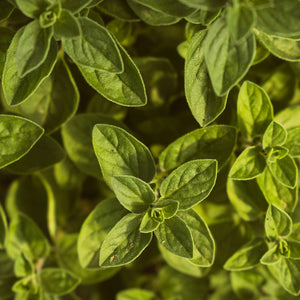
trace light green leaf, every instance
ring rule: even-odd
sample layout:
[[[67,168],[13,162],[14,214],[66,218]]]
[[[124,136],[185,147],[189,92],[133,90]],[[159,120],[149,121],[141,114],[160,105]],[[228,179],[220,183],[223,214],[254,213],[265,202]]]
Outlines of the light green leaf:
[[[16,3],[19,9],[27,16],[31,18],[38,18],[41,13],[46,10],[46,9],[51,3],[50,1],[46,0],[15,0]]]
[[[156,299],[156,295],[152,292],[147,290],[136,288],[130,288],[117,293],[116,298],[116,300],[154,300]]]
[[[148,148],[134,137],[125,131],[125,130],[115,126],[109,125],[99,124],[94,126],[93,133],[93,146],[97,157],[105,180],[108,185],[111,186],[111,178],[116,175],[131,175],[139,178],[149,183],[153,178],[155,174],[155,166],[153,158]]]
[[[286,156],[273,162],[268,161],[268,166],[270,171],[275,178],[282,184],[290,188],[294,188],[296,186],[298,178],[298,171],[297,166],[294,160],[290,155],[286,155]]]
[[[133,214],[127,214],[117,223],[107,235],[101,246],[100,251],[100,257],[99,262],[100,266],[113,267],[127,264],[131,262],[138,257],[149,244],[152,238],[152,233],[140,233],[139,229],[139,225],[141,220],[141,216]]]
[[[153,210],[148,210],[144,216],[143,217],[141,223],[139,227],[139,231],[142,233],[148,233],[153,231],[157,229],[161,223],[161,222],[157,220],[157,219],[153,217]]]
[[[56,37],[61,38],[73,38],[79,36],[81,33],[81,29],[80,24],[78,21],[70,11],[63,8],[58,19],[55,23],[53,27],[54,33]]]
[[[270,205],[267,211],[265,221],[265,229],[267,237],[272,240],[275,240],[279,237],[285,237],[289,235],[291,233],[292,229],[292,220],[288,214],[282,210],[273,205]]]
[[[215,10],[216,8],[220,8],[224,6],[225,5],[227,0],[178,0],[181,2],[191,7],[199,8],[204,9],[211,10]]]
[[[14,6],[5,0],[0,2],[0,23],[6,20],[11,14],[14,9]]]
[[[147,102],[147,98],[144,83],[142,78],[138,69],[132,60],[123,48],[119,45],[122,58],[124,65],[124,72],[120,74],[114,74],[85,67],[80,67],[80,70],[86,81],[98,92],[106,98],[111,101],[120,105],[129,106],[127,107],[144,106]]]
[[[79,67],[92,68],[91,72],[97,71],[107,71],[103,73],[108,75],[106,72],[115,73],[123,73],[124,68],[121,55],[117,45],[112,36],[104,27],[93,21],[87,18],[82,17],[78,19],[83,34],[72,38],[62,38],[62,46],[65,51]]]
[[[118,221],[128,213],[120,204],[116,198],[111,198],[103,200],[99,203],[86,219],[83,224],[80,231],[78,239],[77,248],[80,265],[84,268],[92,266],[93,267],[98,266],[99,256],[99,250],[101,245],[109,231],[113,228]],[[95,260],[97,262],[95,265]]]
[[[244,136],[249,139],[253,138],[258,135],[263,135],[269,124],[273,118],[273,108],[270,100],[267,94],[262,88],[255,84],[249,81],[245,81],[242,86],[239,93],[238,98],[238,102],[237,107],[239,128]]]
[[[5,115],[0,115],[0,156],[0,169],[18,160],[29,152],[36,142],[40,139],[44,132],[43,128],[42,128],[37,124],[31,121],[17,116]]]
[[[172,143],[161,153],[159,158],[160,166],[163,170],[170,170],[180,165],[185,162],[195,159],[217,159],[219,170],[223,166],[231,155],[236,143],[236,130],[234,127],[223,125],[214,125],[206,128],[195,130],[179,138]]]
[[[272,54],[284,60],[291,61],[299,61],[300,59],[300,40],[299,40],[271,35],[269,35],[263,32],[256,29],[255,32],[258,39]]]
[[[265,212],[267,205],[263,195],[255,181],[252,180],[248,181],[243,181],[233,180],[229,178],[227,180],[227,194],[230,201],[242,219],[249,221],[255,220],[261,217],[264,212]]]
[[[16,53],[20,38],[24,29],[17,31],[14,37],[7,52],[6,61],[4,67],[2,81],[4,95],[6,102],[10,105],[17,105],[24,101],[35,92],[35,91],[46,77],[48,77],[52,70],[56,62],[57,56],[57,47],[56,42],[52,39],[49,52],[47,57],[43,64],[33,71],[22,78],[18,76],[18,73],[16,59]]]
[[[17,293],[23,293],[28,297],[24,297],[23,299],[28,300],[35,300],[40,299],[40,290],[37,282],[37,278],[36,275],[33,274],[33,275],[25,277],[15,282],[15,283],[12,288],[13,291]]]
[[[289,212],[291,212],[294,210],[298,200],[298,188],[291,189],[283,185],[277,180],[275,178],[270,171],[269,168],[266,168],[262,175],[256,178],[258,184],[266,199],[269,203]]]
[[[4,246],[4,244],[7,228],[7,222],[5,213],[0,203],[0,248],[1,250]]]
[[[91,4],[93,0],[60,0],[61,2],[62,7],[74,13],[78,13],[79,12],[84,8]]]
[[[270,249],[264,254],[260,260],[260,263],[266,265],[268,265],[278,263],[281,258],[282,258],[278,250],[278,245],[275,245],[274,247]]]
[[[204,42],[204,52],[205,60],[215,93],[219,96],[223,96],[243,78],[252,64],[255,54],[255,48],[256,46],[254,33],[243,38],[238,42],[234,41],[230,34],[230,32],[225,19],[226,18],[222,17],[218,19],[211,25]]]
[[[7,167],[7,171],[18,174],[26,174],[36,172],[52,166],[61,161],[65,158],[65,152],[58,142],[56,142],[53,138],[43,135],[37,142],[27,154],[17,161]]]
[[[159,226],[157,230],[154,231],[160,245],[172,253],[178,256],[188,258],[193,258],[193,241],[191,233],[184,221],[182,221],[179,217],[175,216],[173,218],[167,219]]]
[[[165,219],[168,219],[172,217],[177,213],[179,206],[179,202],[175,200],[166,199],[162,199],[162,198],[157,201],[153,203],[154,207],[156,208],[160,208]]]
[[[232,5],[227,8],[227,14],[226,16],[229,29],[230,32],[233,38],[237,41],[238,41],[247,36],[251,33],[254,26],[255,26],[256,20],[256,14],[254,10],[247,7],[245,7],[241,5],[233,3]]]
[[[265,170],[266,162],[264,156],[262,155],[258,146],[253,146],[245,149],[238,157],[234,163],[229,173],[229,177],[236,180],[249,180],[255,178],[261,174]]]
[[[274,0],[272,5],[267,7],[263,9],[257,10],[257,27],[262,31],[268,34],[277,36],[288,37],[298,37],[300,33],[300,17],[299,2],[292,0],[284,0],[286,1],[278,0]]]
[[[184,17],[189,15],[195,10],[183,4],[178,0],[134,0],[137,2],[141,4],[149,7],[155,10],[160,11],[166,14],[173,16],[180,17]]]
[[[78,114],[62,127],[62,134],[64,146],[67,153],[70,158],[76,166],[80,170],[84,173],[98,178],[102,178],[101,172],[97,158],[94,151],[91,136],[92,138],[92,132],[94,125],[101,123],[122,126],[122,124],[110,117],[104,115],[104,114],[89,113],[87,114]]]
[[[39,258],[45,258],[49,253],[49,246],[48,242],[46,238],[39,228],[32,219],[23,214],[20,213],[16,216],[14,216],[10,223],[6,238],[5,245],[8,254],[11,258],[15,259],[19,256],[21,252],[34,262],[37,263]]]
[[[288,129],[287,134],[287,138],[286,142],[284,146],[289,149],[289,154],[293,157],[299,157],[300,155],[300,127],[296,127],[294,128]]]
[[[287,131],[278,123],[274,121],[272,121],[267,128],[263,136],[262,144],[264,149],[270,147],[281,146],[284,144],[285,144],[287,137]]]
[[[284,128],[289,129],[296,127],[300,127],[300,105],[292,105],[279,112],[275,117],[275,120],[284,126]]]
[[[44,268],[40,271],[39,276],[42,288],[45,292],[51,295],[64,295],[69,293],[75,289],[79,284],[80,283],[80,279],[75,276],[74,274],[69,271],[63,269],[55,268]]]
[[[217,96],[214,91],[209,77],[204,57],[203,43],[206,32],[201,30],[199,33],[195,34],[189,44],[185,64],[185,92],[188,104],[194,117],[201,126],[206,126],[215,120],[223,111],[226,105],[227,95],[220,97]]]
[[[43,64],[47,57],[50,47],[52,37],[53,33],[50,28],[41,28],[38,20],[35,20],[19,30],[21,32],[19,41],[17,46],[16,53],[16,61],[18,76],[22,78]]]
[[[177,216],[181,218],[185,223],[189,229],[191,233],[194,244],[193,253],[193,257],[190,261],[194,264],[201,267],[208,267],[212,265],[214,261],[215,255],[215,243],[212,235],[207,225],[200,215],[194,210],[190,208],[190,210],[178,213]]]
[[[277,162],[277,161],[282,159],[288,155],[289,150],[287,148],[279,146],[278,146],[271,148],[269,152],[268,153],[267,158],[267,162],[273,163]]]
[[[232,271],[238,271],[251,269],[255,267],[260,261],[260,259],[267,249],[267,247],[263,239],[261,239],[257,238],[244,245],[244,246],[235,252],[226,262],[224,266],[224,269]]]
[[[132,176],[122,175],[120,176],[114,176],[111,181],[112,187],[120,203],[127,209],[134,213],[140,213],[144,212],[148,209],[150,205],[155,199],[155,195],[150,186],[146,183],[138,178]]]
[[[20,253],[20,254],[15,261],[14,268],[14,272],[17,277],[25,277],[34,274],[34,267],[31,261],[22,253]]]
[[[175,200],[179,202],[179,209],[182,210],[188,209],[200,202],[204,200],[210,193],[214,186],[216,181],[217,171],[217,160],[206,159],[208,160],[194,160],[186,163],[174,170],[162,183],[160,187],[160,192],[163,198]]]

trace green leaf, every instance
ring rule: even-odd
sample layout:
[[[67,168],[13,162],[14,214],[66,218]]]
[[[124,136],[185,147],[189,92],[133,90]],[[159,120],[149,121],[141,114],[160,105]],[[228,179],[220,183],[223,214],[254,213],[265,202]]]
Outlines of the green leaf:
[[[201,126],[206,126],[215,120],[223,111],[226,105],[227,95],[220,97],[217,96],[214,91],[209,77],[204,57],[203,43],[206,32],[201,30],[199,33],[195,34],[189,44],[185,64],[185,92],[188,104],[194,117]]]
[[[226,262],[224,266],[224,269],[232,271],[238,271],[251,269],[255,267],[259,262],[262,255],[266,252],[267,248],[266,244],[265,244],[264,240],[260,239],[257,238],[244,245],[244,246],[235,252]]]
[[[1,79],[3,71],[4,65],[6,59],[6,55],[7,49],[8,49],[12,39],[13,39],[14,33],[12,30],[5,27],[0,27],[0,79]],[[2,2],[0,3],[5,3],[6,2]],[[0,10],[1,12],[1,8],[0,6]],[[0,17],[1,19],[1,15]],[[1,4],[0,5],[1,7]]]
[[[254,26],[255,26],[256,20],[256,15],[254,10],[244,6],[237,4],[238,5],[234,4],[227,8],[227,21],[230,33],[235,40],[238,41],[247,36],[251,33]]]
[[[82,17],[78,19],[83,34],[72,38],[62,38],[62,46],[65,51],[78,66],[90,69],[91,72],[100,71],[104,71],[111,73],[122,73],[124,70],[121,54],[115,41],[110,33],[104,27],[93,21],[87,18]]]
[[[0,262],[1,266],[0,273],[0,286],[2,285],[2,282],[1,282],[3,279],[12,278],[15,280],[14,269],[14,261],[10,259],[5,250],[0,250]],[[0,291],[2,291],[1,288],[0,289]],[[3,295],[1,294],[0,294],[1,296]],[[2,299],[1,297],[0,299]]]
[[[19,293],[23,293],[28,297],[24,297],[24,299],[28,300],[30,299],[34,300],[36,299],[40,299],[40,291],[38,286],[37,279],[36,275],[33,274],[33,275],[25,277],[18,281],[16,281],[12,288],[13,291]]]
[[[289,37],[298,37],[300,33],[300,20],[299,5],[298,1],[290,0],[285,0],[284,2],[280,0],[274,0],[272,5],[263,9],[257,10],[257,25],[258,29],[268,34],[276,36]]]
[[[161,222],[154,218],[152,214],[153,214],[153,210],[148,210],[144,216],[143,217],[140,225],[139,230],[141,233],[148,233],[153,231],[157,229],[161,223]]]
[[[136,288],[130,288],[117,293],[116,298],[116,300],[154,300],[156,299],[156,295],[152,292],[147,290]]]
[[[283,288],[291,294],[296,296],[299,295],[300,291],[300,262],[299,260],[287,259],[281,259],[278,264],[273,264],[268,266],[268,267],[279,282]]]
[[[109,198],[101,201],[89,215],[84,222],[81,228],[78,239],[77,248],[80,265],[84,268],[92,266],[98,266],[99,252],[100,247],[105,238],[108,233],[115,225],[123,217],[128,213],[120,204],[116,198]],[[95,260],[98,263],[94,264]]]
[[[167,219],[161,224],[155,232],[154,232],[161,246],[172,253],[178,256],[188,258],[193,258],[193,241],[191,233],[184,221],[182,221],[179,217],[175,216],[173,218]]]
[[[251,180],[252,181],[239,181],[228,178],[227,181],[227,194],[230,201],[241,218],[247,221],[251,221],[260,218],[265,211],[267,206],[263,195],[255,181]]]
[[[0,2],[0,23],[6,20],[11,14],[14,9],[14,6],[5,0]]]
[[[238,42],[234,41],[230,34],[230,32],[225,19],[226,18],[222,17],[218,19],[211,25],[204,42],[204,55],[210,77],[215,93],[219,96],[223,96],[242,79],[249,69],[253,61],[255,54],[255,48],[256,46],[254,33],[243,38]]]
[[[141,219],[140,215],[131,214],[127,214],[117,223],[107,235],[101,246],[100,251],[100,257],[99,262],[100,266],[113,267],[127,264],[131,262],[139,256],[149,244],[152,238],[152,233],[139,233],[139,226]]]
[[[244,136],[249,139],[253,138],[258,135],[263,135],[269,124],[273,118],[273,110],[271,102],[267,94],[262,88],[255,84],[249,81],[245,81],[242,86],[239,93],[238,98],[238,102],[237,107],[239,128]]]
[[[209,25],[215,20],[220,13],[220,10],[211,10],[199,9],[190,15],[185,17],[185,19],[189,22],[194,24]]]
[[[300,105],[293,105],[286,108],[280,112],[275,116],[275,121],[279,122],[284,128],[289,129],[296,127],[300,127]]]
[[[18,76],[22,78],[43,64],[47,57],[50,47],[52,36],[52,31],[49,27],[44,29],[40,27],[38,20],[35,20],[19,30],[21,32],[16,51],[16,63],[18,72]]]
[[[127,0],[127,2],[129,6],[133,11],[141,20],[150,25],[155,26],[170,25],[176,23],[180,21],[180,17],[172,16],[143,5],[133,0]]]
[[[7,228],[7,222],[5,213],[0,203],[0,248],[1,250],[4,246],[4,244]]]
[[[272,121],[267,128],[263,136],[262,144],[264,149],[270,147],[272,148],[276,146],[281,146],[285,144],[287,137],[287,131],[278,123],[274,121]]]
[[[38,18],[41,13],[46,10],[46,9],[51,3],[50,1],[46,0],[15,0],[16,3],[19,9],[27,16],[31,18]]]
[[[20,255],[21,251],[23,254],[37,264],[39,258],[45,258],[49,253],[49,245],[47,240],[44,235],[39,228],[32,219],[23,214],[20,213],[12,219],[7,234],[5,244],[6,249],[8,254],[11,258],[16,259]]]
[[[40,271],[39,276],[42,288],[45,292],[51,295],[64,295],[69,293],[75,289],[78,285],[80,283],[80,279],[78,278],[72,273],[66,270],[57,268],[45,268]]]
[[[286,155],[286,156],[273,162],[268,161],[268,166],[270,171],[275,178],[282,184],[288,187],[293,188],[296,186],[298,178],[298,171],[297,166],[294,160],[290,155]]]
[[[31,261],[22,253],[20,253],[20,254],[15,261],[14,268],[14,272],[17,277],[25,277],[34,274],[34,267]]]
[[[234,163],[229,173],[229,177],[236,180],[249,180],[255,178],[261,174],[265,170],[266,163],[265,159],[261,152],[260,148],[257,146],[253,146],[245,149],[238,157]]]
[[[214,186],[216,181],[217,171],[217,160],[206,159],[208,160],[194,160],[186,163],[174,170],[162,183],[160,187],[160,192],[163,198],[175,200],[179,202],[179,209],[184,210],[188,209],[200,202],[204,200],[210,193]]]
[[[197,8],[211,10],[215,10],[216,8],[220,8],[224,6],[225,6],[227,0],[178,0],[181,2],[189,6]]]
[[[300,155],[300,127],[298,127],[294,128],[288,129],[287,134],[287,138],[286,142],[284,146],[289,149],[289,154],[293,157],[299,157]]]
[[[122,58],[124,65],[124,72],[120,74],[114,74],[85,67],[80,67],[80,71],[87,82],[98,92],[106,98],[111,101],[118,104],[130,107],[143,106],[147,103],[147,98],[144,83],[142,78],[138,69],[132,60],[123,48],[119,45]]]
[[[7,170],[13,173],[20,174],[26,174],[36,172],[52,166],[61,161],[65,158],[65,152],[63,148],[53,139],[49,137],[44,135],[37,142],[28,153],[16,162],[8,166]]]
[[[153,178],[155,174],[155,166],[153,158],[148,148],[134,137],[125,131],[125,130],[115,126],[109,125],[99,124],[94,126],[93,133],[93,146],[97,157],[105,180],[108,185],[111,186],[111,178],[116,175],[131,175],[139,178],[149,183]]]
[[[8,115],[0,115],[0,142],[1,146],[0,157],[0,169],[18,160],[29,152],[36,142],[40,139],[44,132],[43,128],[42,128],[37,124],[29,120],[20,117]]]
[[[223,167],[226,162],[231,155],[235,146],[236,140],[236,129],[233,127],[225,125],[214,125],[201,129],[197,129],[179,138],[172,143],[161,153],[159,159],[161,170],[170,170],[190,160],[197,159],[217,159],[219,169]]]
[[[281,258],[282,258],[278,250],[278,245],[275,246],[267,251],[262,257],[260,260],[260,263],[266,265],[268,265],[278,263]]]
[[[67,153],[70,158],[76,166],[80,170],[84,173],[98,178],[102,178],[101,172],[97,158],[94,151],[91,137],[94,125],[101,123],[122,126],[122,124],[110,117],[104,115],[104,114],[89,113],[87,114],[78,114],[62,127],[62,134],[64,146]]]
[[[195,10],[183,4],[178,0],[134,0],[137,2],[141,4],[149,7],[155,10],[160,11],[166,14],[173,16],[180,17],[184,17],[189,15]]]
[[[61,2],[62,7],[74,13],[78,13],[79,12],[84,8],[91,4],[93,0],[60,0]]]
[[[64,38],[68,39],[69,38],[73,38],[79,36],[81,33],[81,29],[79,21],[73,15],[69,10],[63,9],[62,9],[61,13],[58,19],[55,23],[53,27],[54,33],[58,38]]]
[[[289,212],[292,212],[295,208],[298,198],[298,188],[291,189],[283,185],[277,180],[275,178],[270,171],[269,168],[266,168],[262,175],[256,178],[258,184],[266,199],[269,203]]]
[[[279,237],[285,237],[289,235],[291,233],[292,229],[292,220],[288,214],[282,210],[273,205],[269,205],[269,207],[266,214],[265,223],[265,229],[267,237],[272,240],[276,240]]]
[[[162,198],[157,201],[153,203],[154,207],[156,208],[160,208],[165,219],[168,219],[172,217],[177,213],[179,206],[179,202],[175,200],[166,199],[162,199]]]
[[[295,39],[276,36],[267,34],[263,32],[256,29],[255,32],[258,39],[272,54],[280,58],[281,59],[289,61],[299,61],[300,59],[300,40],[295,40]]]
[[[299,241],[295,242],[297,241],[288,241],[289,257],[290,259],[299,260],[300,258],[300,245]]]
[[[150,186],[146,183],[138,178],[132,176],[123,175],[119,176],[114,176],[111,181],[112,187],[119,201],[125,208],[134,213],[141,213],[147,210],[152,202],[155,200],[155,195]]]
[[[35,92],[35,91],[46,77],[48,77],[52,70],[56,62],[57,56],[57,47],[56,42],[52,39],[49,52],[47,57],[43,64],[33,71],[22,78],[18,76],[17,64],[16,59],[16,53],[20,38],[24,29],[17,31],[14,37],[7,52],[6,61],[4,67],[2,81],[4,95],[6,102],[10,105],[17,105],[24,101]]]
[[[272,148],[271,148],[269,152],[268,153],[267,158],[267,162],[273,163],[277,162],[277,161],[282,159],[288,155],[288,151],[289,151],[287,148],[279,146],[277,146]]]
[[[212,265],[214,261],[215,255],[215,243],[212,235],[207,225],[200,215],[194,210],[190,208],[190,210],[178,213],[177,216],[181,218],[185,223],[191,232],[192,238],[194,242],[193,257],[190,261],[194,264],[201,267],[208,267]]]

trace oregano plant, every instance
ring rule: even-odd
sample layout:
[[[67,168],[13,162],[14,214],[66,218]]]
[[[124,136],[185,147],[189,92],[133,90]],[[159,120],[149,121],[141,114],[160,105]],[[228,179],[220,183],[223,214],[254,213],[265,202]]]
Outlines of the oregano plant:
[[[298,299],[300,294],[300,207],[298,203],[300,152],[300,0],[27,0],[0,0],[0,300],[89,300],[98,299],[135,300]]]

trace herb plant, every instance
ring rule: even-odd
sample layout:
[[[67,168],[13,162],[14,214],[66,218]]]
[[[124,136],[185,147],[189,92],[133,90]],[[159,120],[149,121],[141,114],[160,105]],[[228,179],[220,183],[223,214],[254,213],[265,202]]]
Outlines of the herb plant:
[[[300,294],[300,207],[298,203],[300,152],[300,0],[10,0],[0,0],[0,9],[0,299],[32,300],[105,299],[128,300],[250,299],[279,300],[297,299]]]

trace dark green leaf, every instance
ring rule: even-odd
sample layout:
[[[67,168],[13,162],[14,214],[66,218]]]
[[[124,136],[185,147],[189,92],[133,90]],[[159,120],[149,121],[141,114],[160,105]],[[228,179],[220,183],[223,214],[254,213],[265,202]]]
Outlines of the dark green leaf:
[[[47,6],[48,6],[52,3],[50,1],[46,0],[15,0],[16,3],[19,9],[27,16],[31,18],[38,18],[41,13],[46,10]]]
[[[13,31],[5,27],[0,27],[0,79],[1,79],[5,62],[7,49],[8,49],[12,39],[13,39],[14,33]],[[5,3],[6,2],[2,2],[0,3]],[[0,10],[1,12],[1,8],[0,6]],[[1,4],[0,5],[1,7]]]
[[[179,206],[179,202],[175,200],[166,199],[162,199],[162,198],[157,201],[153,203],[153,204],[155,208],[160,208],[162,212],[164,218],[167,219],[172,217],[177,213]]]
[[[211,10],[199,9],[190,15],[185,17],[185,19],[189,22],[194,24],[209,25],[215,20],[220,13],[220,10]]]
[[[62,10],[59,19],[56,21],[53,27],[54,33],[58,38],[73,38],[79,36],[81,33],[81,29],[80,24],[78,21],[69,10],[63,9]]]
[[[148,210],[143,217],[141,223],[139,227],[139,231],[142,233],[148,233],[153,231],[157,229],[161,223],[161,222],[154,218],[152,212],[154,211],[152,210]]]
[[[14,9],[14,6],[5,0],[0,2],[0,22],[2,22],[6,20],[10,15]]]
[[[187,5],[192,7],[204,9],[211,10],[215,10],[216,8],[220,8],[224,6],[225,5],[227,0],[178,0],[181,2]]]
[[[76,13],[80,11],[91,3],[94,0],[60,0],[61,2],[62,7],[74,13]]]
[[[1,250],[4,246],[4,244],[7,228],[7,222],[6,218],[5,213],[0,203],[0,248]]]

